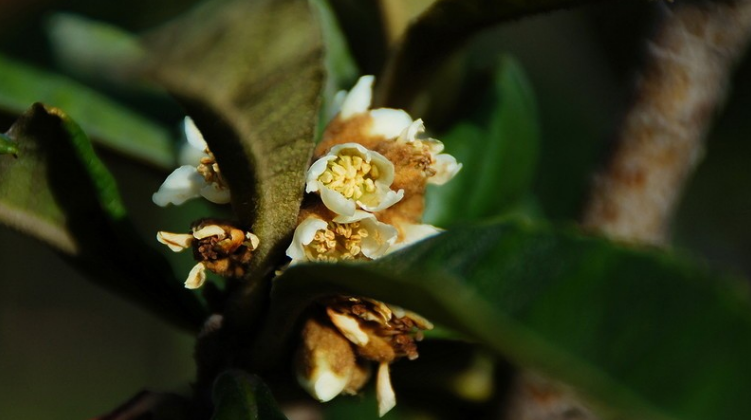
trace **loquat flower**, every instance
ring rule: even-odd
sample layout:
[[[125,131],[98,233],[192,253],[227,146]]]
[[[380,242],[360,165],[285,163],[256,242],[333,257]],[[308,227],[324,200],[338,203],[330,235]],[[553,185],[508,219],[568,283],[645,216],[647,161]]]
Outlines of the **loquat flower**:
[[[168,204],[178,205],[182,204],[188,200],[202,196],[212,202],[219,204],[225,204],[230,202],[230,192],[221,175],[219,168],[202,135],[190,117],[185,117],[183,125],[186,142],[180,150],[179,160],[182,165],[170,174],[152,197],[153,203],[165,208]]]
[[[311,165],[307,175],[306,192],[318,192],[327,208],[340,215],[347,216],[353,216],[357,207],[370,212],[377,212],[389,207],[400,200],[405,192],[391,190],[390,186],[394,179],[394,165],[381,154],[367,149],[358,143],[344,143],[332,147],[329,152]]]
[[[311,261],[334,262],[342,260],[368,260],[377,258],[385,254],[389,247],[396,241],[397,235],[396,229],[389,225],[377,221],[372,214],[362,211],[356,211],[352,217],[338,216],[330,220],[325,220],[319,215],[311,214],[300,223],[294,233],[292,243],[285,252],[292,260],[292,264],[304,261]]]
[[[180,252],[191,247],[193,255],[198,262],[191,270],[185,283],[185,288],[194,289],[201,287],[206,279],[206,269],[223,277],[238,278],[243,276],[255,250],[259,244],[259,238],[251,232],[243,230],[227,222],[210,219],[201,219],[193,224],[191,233],[184,234],[161,231],[157,233],[157,240],[161,243],[167,245],[173,252]]]

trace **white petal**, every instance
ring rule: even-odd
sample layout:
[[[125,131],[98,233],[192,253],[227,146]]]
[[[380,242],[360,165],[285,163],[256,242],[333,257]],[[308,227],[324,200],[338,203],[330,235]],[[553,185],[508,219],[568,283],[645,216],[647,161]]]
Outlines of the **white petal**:
[[[369,337],[367,333],[361,329],[358,320],[345,314],[341,314],[327,307],[327,313],[332,322],[345,337],[354,344],[358,346],[363,346],[367,345],[369,341]]]
[[[305,378],[299,373],[297,379],[301,386],[315,398],[322,402],[330,401],[342,392],[349,381],[349,376],[336,374],[329,364],[325,351],[316,351],[314,357],[312,371],[309,378]]]
[[[162,231],[157,232],[157,238],[158,242],[168,246],[173,252],[180,252],[186,249],[191,247],[192,242],[194,238],[192,234],[181,234]]]
[[[231,200],[231,195],[229,189],[221,188],[214,184],[208,184],[201,188],[200,194],[206,199],[214,203],[219,204],[228,204]]]
[[[342,224],[358,222],[367,219],[372,219],[374,222],[376,219],[375,215],[365,211],[357,210],[352,213],[354,214],[348,216],[346,215],[337,215],[333,220],[334,222]]]
[[[355,211],[355,201],[351,199],[348,199],[342,194],[329,188],[323,187],[320,191],[321,198],[325,206],[330,210],[340,215],[351,216]]]
[[[430,167],[436,171],[436,174],[427,179],[428,184],[442,185],[451,180],[462,168],[462,164],[457,162],[454,156],[447,154],[439,154],[434,157],[435,162]]]
[[[412,120],[408,113],[402,110],[386,108],[375,109],[369,112],[373,122],[369,133],[374,136],[382,136],[388,139],[395,138],[406,128],[410,126]]]
[[[193,236],[197,239],[201,240],[207,238],[211,236],[218,236],[222,238],[226,236],[225,232],[223,228],[217,225],[207,225],[198,230],[193,232]]]
[[[340,144],[333,146],[327,154],[327,156],[336,156],[341,150],[348,149],[353,149],[357,150],[364,159],[368,162],[370,161],[369,155],[371,151],[358,143],[351,142],[347,143]]]
[[[205,151],[208,146],[199,130],[195,125],[194,121],[189,117],[185,117],[183,124],[183,129],[186,141],[181,147],[178,162],[183,165],[199,166],[201,158],[206,157]]]
[[[246,239],[245,243],[247,247],[248,242],[250,245],[250,249],[253,250],[257,249],[260,243],[260,239],[254,234],[250,232],[246,232]]]
[[[422,119],[418,119],[413,122],[400,133],[399,138],[400,141],[409,142],[416,140],[417,136],[425,131],[425,127]]]
[[[312,164],[307,173],[306,178],[306,192],[310,193],[311,192],[319,191],[322,186],[322,184],[318,181],[318,177],[324,173],[327,167],[329,161],[336,159],[336,155],[333,155],[329,152],[327,155],[317,160]]]
[[[361,224],[369,233],[368,237],[364,238],[361,243],[361,249],[363,254],[368,258],[375,259],[384,255],[395,242],[397,240],[398,232],[393,226],[371,219],[362,219]]]
[[[366,161],[377,167],[379,172],[378,181],[388,187],[392,184],[395,176],[395,168],[393,163],[387,158],[378,152],[372,151],[368,151],[368,152]]]
[[[200,191],[206,184],[205,180],[197,171],[195,167],[185,165],[178,168],[169,175],[157,192],[153,194],[152,201],[163,208],[169,204],[179,205],[190,199],[200,196]]]
[[[388,363],[382,362],[379,366],[376,385],[377,397],[379,413],[379,417],[383,417],[388,412],[396,406],[396,398],[391,384]]]
[[[372,99],[372,87],[374,80],[374,76],[362,76],[347,95],[342,104],[339,117],[346,120],[352,116],[367,111],[370,106]]]
[[[404,236],[403,240],[395,244],[389,248],[388,253],[391,253],[434,235],[441,233],[444,230],[428,224],[423,224],[401,223],[399,226]]]
[[[371,206],[359,201],[357,203],[359,207],[369,212],[378,212],[387,208],[400,201],[404,195],[404,190],[394,191],[387,187],[383,187],[380,185],[376,184],[378,193],[377,195],[380,199],[377,205]]]
[[[307,260],[304,251],[304,247],[312,242],[318,230],[322,230],[327,228],[328,224],[327,222],[316,217],[309,217],[299,224],[295,230],[292,242],[286,251],[286,255],[292,259],[292,263],[298,262]]]
[[[430,153],[433,155],[437,155],[443,151],[444,149],[444,145],[441,141],[434,139],[430,139],[426,140],[423,140],[423,144],[427,145]]]
[[[199,262],[192,268],[185,282],[185,288],[192,289],[196,289],[201,287],[204,283],[206,279],[205,266]]]

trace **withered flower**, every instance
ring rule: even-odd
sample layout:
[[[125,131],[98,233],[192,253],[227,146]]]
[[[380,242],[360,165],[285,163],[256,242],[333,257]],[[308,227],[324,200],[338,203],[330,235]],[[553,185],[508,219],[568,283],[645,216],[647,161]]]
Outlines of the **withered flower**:
[[[301,386],[315,398],[322,402],[328,401],[341,394],[356,394],[364,385],[370,377],[370,370],[368,366],[357,361],[355,354],[349,342],[326,320],[312,317],[307,319],[301,333],[302,340],[295,357],[295,364],[297,375],[297,379]]]
[[[354,387],[348,376],[354,365],[354,360],[373,362],[379,365],[376,380],[377,399],[379,406],[379,415],[383,415],[395,406],[396,400],[390,379],[389,365],[403,356],[413,361],[418,355],[416,342],[422,340],[422,331],[432,329],[432,324],[417,314],[372,299],[342,296],[338,296],[319,302],[325,309],[326,315],[337,331],[332,332],[330,327],[324,330],[319,321],[314,318],[308,320],[302,334],[303,342],[300,352],[308,357],[298,359],[297,365],[298,379],[302,386],[318,399],[324,396],[329,400],[340,393],[356,393],[364,385],[365,379],[358,387]],[[311,323],[316,324],[315,335],[311,331]],[[320,389],[313,387],[320,384],[327,384]],[[347,347],[343,346],[342,340],[347,343]],[[317,346],[311,348],[313,341]],[[323,340],[324,331],[327,338]]]
[[[258,247],[259,241],[258,237],[249,231],[245,231],[228,222],[212,219],[201,219],[193,224],[191,234],[184,234],[161,231],[157,233],[157,240],[166,245],[174,252],[179,252],[192,247],[194,257],[198,262],[190,272],[185,283],[186,288],[195,289],[201,287],[206,280],[206,269],[224,277],[235,278],[241,278],[245,273],[254,251]]]

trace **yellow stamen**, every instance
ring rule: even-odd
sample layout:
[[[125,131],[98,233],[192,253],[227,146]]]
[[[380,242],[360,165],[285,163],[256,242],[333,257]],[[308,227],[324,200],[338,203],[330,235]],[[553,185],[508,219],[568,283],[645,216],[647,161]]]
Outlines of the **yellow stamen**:
[[[362,227],[360,222],[346,223],[340,223],[330,222],[327,227],[316,232],[312,242],[305,247],[306,256],[311,260],[333,262],[340,260],[346,260],[367,258],[362,253],[362,239],[369,236],[368,231]]]
[[[349,155],[339,154],[337,158],[328,162],[326,170],[317,179],[328,188],[340,193],[349,199],[359,200],[364,194],[375,192],[375,186],[374,181],[378,179],[379,172],[376,167],[364,161],[363,157],[356,155]]]

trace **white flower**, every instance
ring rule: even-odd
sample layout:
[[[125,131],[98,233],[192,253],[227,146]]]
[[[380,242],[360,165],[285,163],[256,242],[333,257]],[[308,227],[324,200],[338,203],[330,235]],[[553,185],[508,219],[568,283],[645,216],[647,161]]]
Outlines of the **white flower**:
[[[183,121],[183,127],[184,141],[181,146],[178,157],[178,161],[181,166],[183,165],[198,166],[203,158],[206,157],[206,150],[208,146],[203,136],[196,126],[193,120],[189,117],[185,117]]]
[[[292,264],[304,261],[318,261],[333,262],[342,260],[365,259],[374,259],[384,255],[389,248],[395,243],[398,234],[395,228],[384,223],[378,222],[372,214],[362,211],[356,211],[352,217],[339,216],[330,221],[326,221],[316,216],[310,216],[297,226],[292,243],[285,252],[292,260]]]
[[[190,199],[202,196],[208,200],[218,204],[225,204],[230,202],[230,192],[222,180],[217,166],[213,156],[209,151],[202,136],[191,119],[187,116],[184,121],[184,130],[187,141],[181,150],[179,160],[183,165],[171,173],[152,197],[153,203],[165,208],[168,204],[179,205]]]
[[[349,216],[355,215],[356,206],[370,212],[376,212],[387,208],[402,199],[404,193],[402,189],[397,192],[389,189],[394,179],[394,165],[387,158],[356,143],[346,143],[335,146],[324,156],[313,163],[308,172],[307,179],[306,192],[318,192],[327,208],[340,215]]]
[[[424,133],[425,129],[422,119],[418,119],[405,128],[404,128],[396,141],[408,144],[414,147],[416,152],[427,154],[429,157],[430,163],[428,167],[430,176],[427,178],[427,182],[436,185],[443,185],[454,177],[462,167],[462,163],[457,163],[456,159],[451,155],[443,153],[444,147],[443,143],[438,140],[430,138],[426,139],[418,138],[418,135]]]
[[[372,124],[370,128],[370,135],[375,136],[382,136],[386,138],[393,138],[397,136],[407,127],[412,123],[412,118],[403,110],[387,108],[381,108],[368,111],[372,101],[372,87],[374,80],[374,76],[371,75],[367,76],[362,76],[346,96],[340,110],[339,118],[346,120],[354,116],[368,112],[372,120]]]

